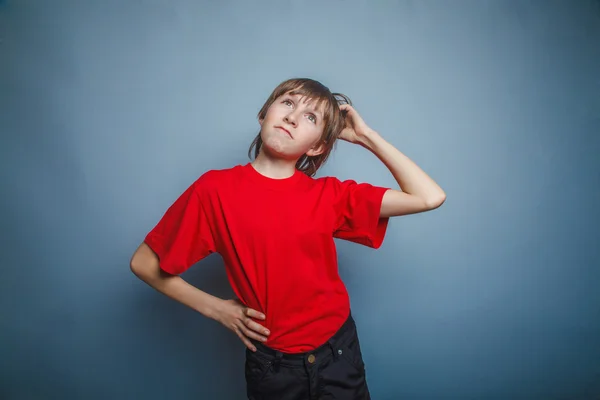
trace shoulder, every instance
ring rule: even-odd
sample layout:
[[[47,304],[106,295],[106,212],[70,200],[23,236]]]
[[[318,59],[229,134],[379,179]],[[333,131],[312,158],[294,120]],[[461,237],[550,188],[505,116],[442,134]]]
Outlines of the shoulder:
[[[351,188],[357,184],[357,182],[353,180],[342,180],[334,176],[324,176],[316,178],[307,177],[307,180],[311,180],[309,184],[313,190],[315,190],[325,196],[331,198],[338,198],[343,195]]]
[[[218,189],[225,184],[236,178],[240,173],[240,165],[223,169],[214,169],[208,170],[203,173],[194,181],[192,185],[195,191],[199,193],[207,193]]]
[[[315,186],[319,186],[326,190],[330,190],[336,192],[341,191],[349,187],[358,183],[352,179],[342,180],[334,176],[325,176],[323,177],[315,178],[311,178]]]
[[[352,179],[342,179],[332,176],[321,177],[314,180],[316,184],[321,186],[324,193],[334,198],[339,199],[364,198],[369,198],[373,196],[376,198],[383,195],[383,193],[390,188],[383,186],[379,186],[366,182],[362,182]]]

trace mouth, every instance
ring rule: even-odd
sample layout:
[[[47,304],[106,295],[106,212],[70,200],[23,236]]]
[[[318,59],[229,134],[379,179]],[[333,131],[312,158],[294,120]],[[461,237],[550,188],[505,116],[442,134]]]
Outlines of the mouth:
[[[291,137],[289,138],[293,138],[293,137],[290,132],[286,129],[280,126],[276,126],[276,128],[281,130],[285,132],[289,136]]]

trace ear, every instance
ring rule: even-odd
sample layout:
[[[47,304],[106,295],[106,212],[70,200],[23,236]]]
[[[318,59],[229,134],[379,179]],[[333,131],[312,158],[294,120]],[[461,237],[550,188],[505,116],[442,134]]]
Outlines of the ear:
[[[264,119],[263,118],[259,118],[258,120],[260,125],[262,126]]]
[[[319,141],[317,144],[307,151],[306,155],[311,157],[320,155],[321,154],[325,151],[327,146],[325,141]]]

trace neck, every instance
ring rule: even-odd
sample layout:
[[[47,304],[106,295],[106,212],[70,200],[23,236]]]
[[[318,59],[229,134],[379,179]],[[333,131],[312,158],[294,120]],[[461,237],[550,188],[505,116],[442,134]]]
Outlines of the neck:
[[[261,149],[259,154],[251,164],[259,173],[267,177],[275,179],[283,179],[288,178],[294,175],[296,169],[295,167],[297,160],[289,160],[273,157]]]

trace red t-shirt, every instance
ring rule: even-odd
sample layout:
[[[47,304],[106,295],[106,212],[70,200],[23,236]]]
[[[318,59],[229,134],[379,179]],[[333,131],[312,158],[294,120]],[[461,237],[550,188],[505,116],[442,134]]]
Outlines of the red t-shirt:
[[[228,278],[234,292],[243,304],[266,314],[266,320],[258,322],[271,330],[266,345],[283,352],[294,353],[309,351],[325,343],[341,326],[349,315],[350,305],[347,290],[339,275],[334,237],[377,248],[382,244],[388,223],[388,218],[380,218],[380,207],[386,188],[348,180],[343,182],[333,177],[312,178],[297,170],[293,176],[285,179],[272,179],[261,174],[250,163],[227,169],[207,171],[190,186],[168,209],[155,227],[147,234],[145,241],[159,257],[161,269],[171,274],[180,274],[207,255],[217,251],[223,258]]]

